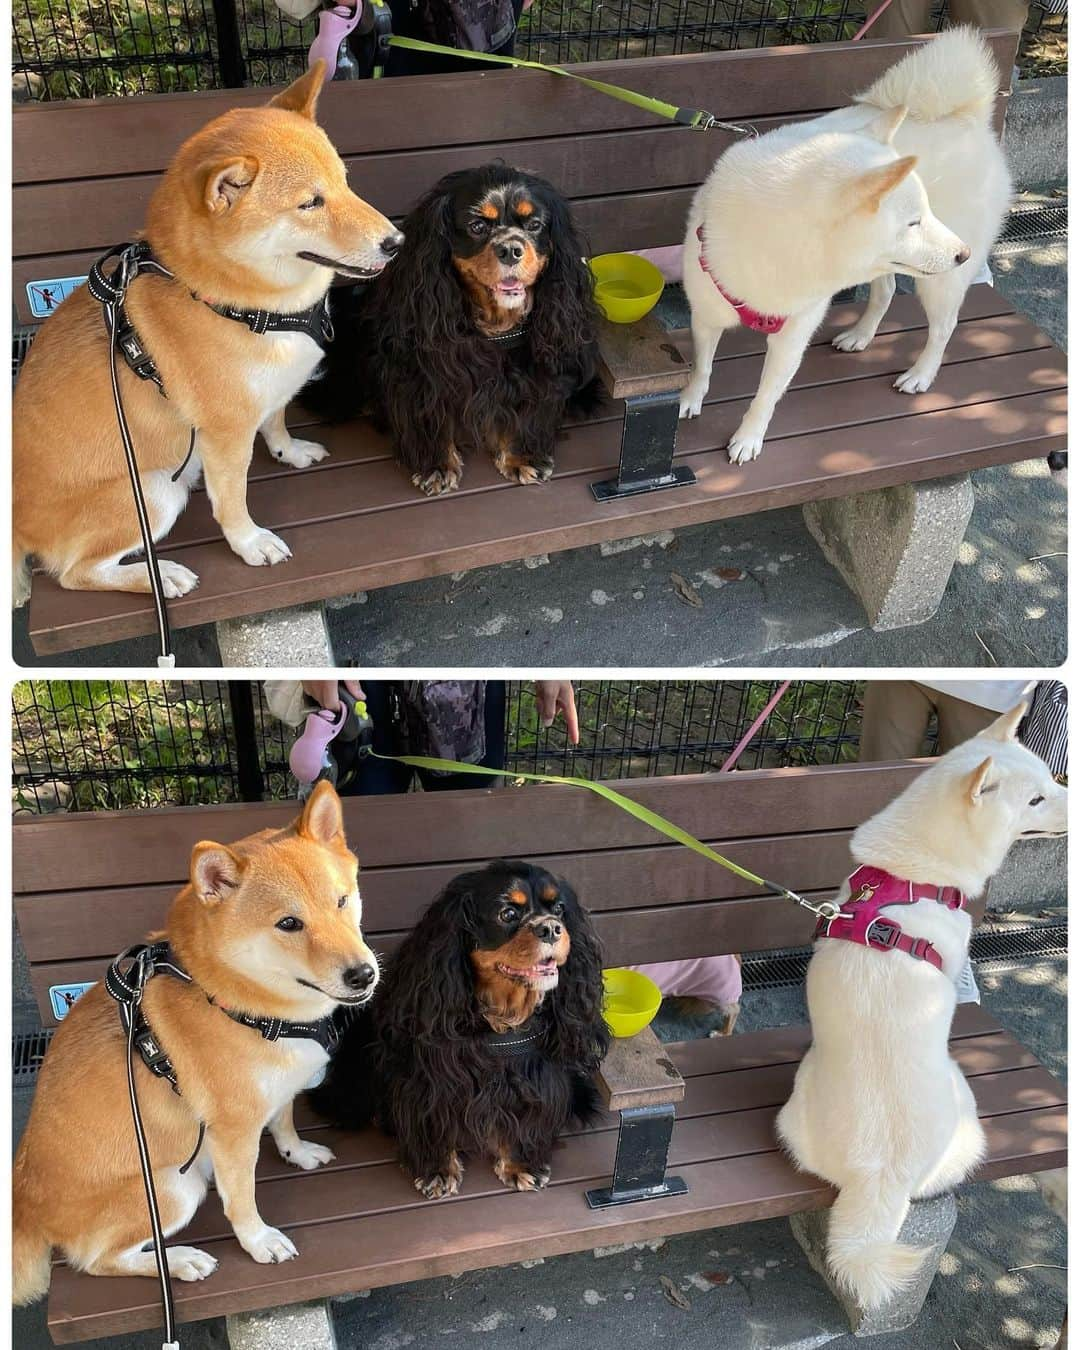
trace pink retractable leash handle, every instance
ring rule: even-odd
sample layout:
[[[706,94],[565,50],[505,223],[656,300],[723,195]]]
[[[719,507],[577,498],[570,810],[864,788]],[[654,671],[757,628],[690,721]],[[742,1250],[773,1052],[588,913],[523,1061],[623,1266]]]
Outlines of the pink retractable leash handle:
[[[358,0],[354,8],[341,4],[320,11],[318,33],[309,50],[308,66],[312,68],[319,59],[326,61],[326,79],[334,79],[336,71],[340,71],[343,63],[338,59],[341,48],[358,24],[363,14],[363,0]],[[342,73],[348,78],[358,78],[359,72],[354,59],[346,64],[346,71]]]
[[[294,743],[290,751],[289,762],[291,771],[301,785],[312,784],[319,778],[325,763],[329,744],[343,728],[350,710],[343,701],[337,713],[324,709],[318,709],[307,716],[303,733]]]

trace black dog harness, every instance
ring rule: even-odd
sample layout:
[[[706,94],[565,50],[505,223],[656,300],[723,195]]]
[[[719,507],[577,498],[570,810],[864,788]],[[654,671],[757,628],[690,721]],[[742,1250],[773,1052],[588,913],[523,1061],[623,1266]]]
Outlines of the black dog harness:
[[[514,349],[523,345],[527,341],[529,326],[528,318],[507,332],[499,334],[483,334],[484,339],[488,342],[503,349]]]
[[[492,1031],[483,1036],[484,1048],[499,1058],[519,1057],[532,1052],[542,1040],[545,1034],[545,1028],[538,1017],[534,1016],[521,1026],[501,1033]]]

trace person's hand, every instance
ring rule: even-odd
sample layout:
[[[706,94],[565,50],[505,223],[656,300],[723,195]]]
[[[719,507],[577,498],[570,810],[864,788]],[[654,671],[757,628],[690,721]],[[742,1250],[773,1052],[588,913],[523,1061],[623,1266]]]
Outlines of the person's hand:
[[[572,681],[550,681],[535,681],[535,693],[537,710],[542,724],[545,728],[552,725],[557,712],[561,712],[565,720],[568,738],[575,746],[579,740],[578,719]]]
[[[340,705],[340,699],[337,680],[331,679],[316,681],[302,681],[302,687],[305,693],[323,708],[333,712],[337,711]],[[362,688],[356,680],[345,680],[341,682],[355,699],[363,700],[365,696]]]

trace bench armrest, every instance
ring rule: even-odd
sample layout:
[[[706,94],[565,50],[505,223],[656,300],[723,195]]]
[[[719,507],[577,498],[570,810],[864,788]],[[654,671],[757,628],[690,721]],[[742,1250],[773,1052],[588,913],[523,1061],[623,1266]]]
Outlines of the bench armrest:
[[[634,324],[618,325],[602,319],[599,327],[598,340],[600,360],[600,375],[612,398],[621,399],[642,395],[678,392],[688,384],[691,371],[691,342],[688,330],[669,330],[660,323],[653,312]]]
[[[613,1112],[629,1108],[676,1103],[684,1099],[685,1082],[650,1026],[632,1037],[613,1039],[606,1057],[597,1071],[598,1084],[606,1106]]]

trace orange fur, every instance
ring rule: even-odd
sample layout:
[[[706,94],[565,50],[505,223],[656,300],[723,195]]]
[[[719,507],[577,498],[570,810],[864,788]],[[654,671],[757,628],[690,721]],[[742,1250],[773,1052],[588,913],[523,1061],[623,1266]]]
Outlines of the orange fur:
[[[263,107],[234,109],[210,123],[182,145],[153,193],[143,234],[174,280],[143,274],[131,284],[126,301],[129,318],[159,369],[168,398],[120,364],[120,383],[155,537],[166,535],[185,504],[201,461],[215,518],[233,550],[252,565],[280,562],[290,555],[284,542],[251,521],[246,502],[247,474],[256,434],[261,430],[274,456],[299,468],[325,457],[323,447],[291,438],[284,426],[283,408],[312,373],[321,353],[306,336],[280,333],[254,334],[243,324],[218,315],[192,293],[213,303],[286,312],[304,311],[326,295],[335,269],[298,256],[310,251],[342,268],[375,272],[388,260],[381,243],[398,238],[389,220],[349,191],[343,162],[312,118],[323,71],[320,65]],[[145,563],[120,565],[119,559],[139,546],[140,537],[110,390],[107,336],[100,306],[82,286],[43,325],[19,377],[13,411],[13,556],[17,604],[30,593],[26,560],[31,554],[68,589],[149,590]],[[177,563],[162,561],[166,595],[184,595],[199,579]],[[169,480],[185,458],[191,426],[198,427],[198,458],[177,484]],[[303,211],[301,205],[320,197],[324,205]]]
[[[190,880],[171,906],[165,934],[195,985],[159,973],[147,984],[142,1005],[147,1021],[174,1064],[182,1095],[137,1063],[136,1080],[165,1234],[185,1226],[204,1196],[211,1166],[222,1204],[239,1241],[257,1261],[288,1259],[292,1243],[264,1223],[255,1206],[254,1170],[262,1129],[268,1125],[283,1158],[307,1170],[333,1158],[329,1151],[298,1139],[292,1120],[292,1100],[328,1058],[314,1040],[264,1041],[256,1030],[234,1023],[221,1008],[303,1021],[325,1016],[344,998],[343,971],[360,964],[377,965],[359,930],[356,859],[345,843],[339,799],[331,786],[320,783],[297,820],[285,829],[258,833],[229,846],[202,842],[193,850]],[[18,1149],[13,1172],[14,1300],[18,1305],[45,1294],[51,1253],[55,1247],[73,1266],[97,1275],[154,1274],[154,1254],[139,1251],[150,1231],[128,1103],[125,1040],[114,1002],[99,982],[78,1001],[58,1029],[42,1066],[29,1122]],[[172,1248],[169,1267],[181,1279],[204,1278],[217,1263],[194,1248]],[[199,1157],[185,1178],[177,1173],[195,1146],[200,1120],[208,1129]],[[286,934],[274,926],[285,913],[302,919],[304,930]],[[320,993],[298,982],[301,977],[322,988]]]

